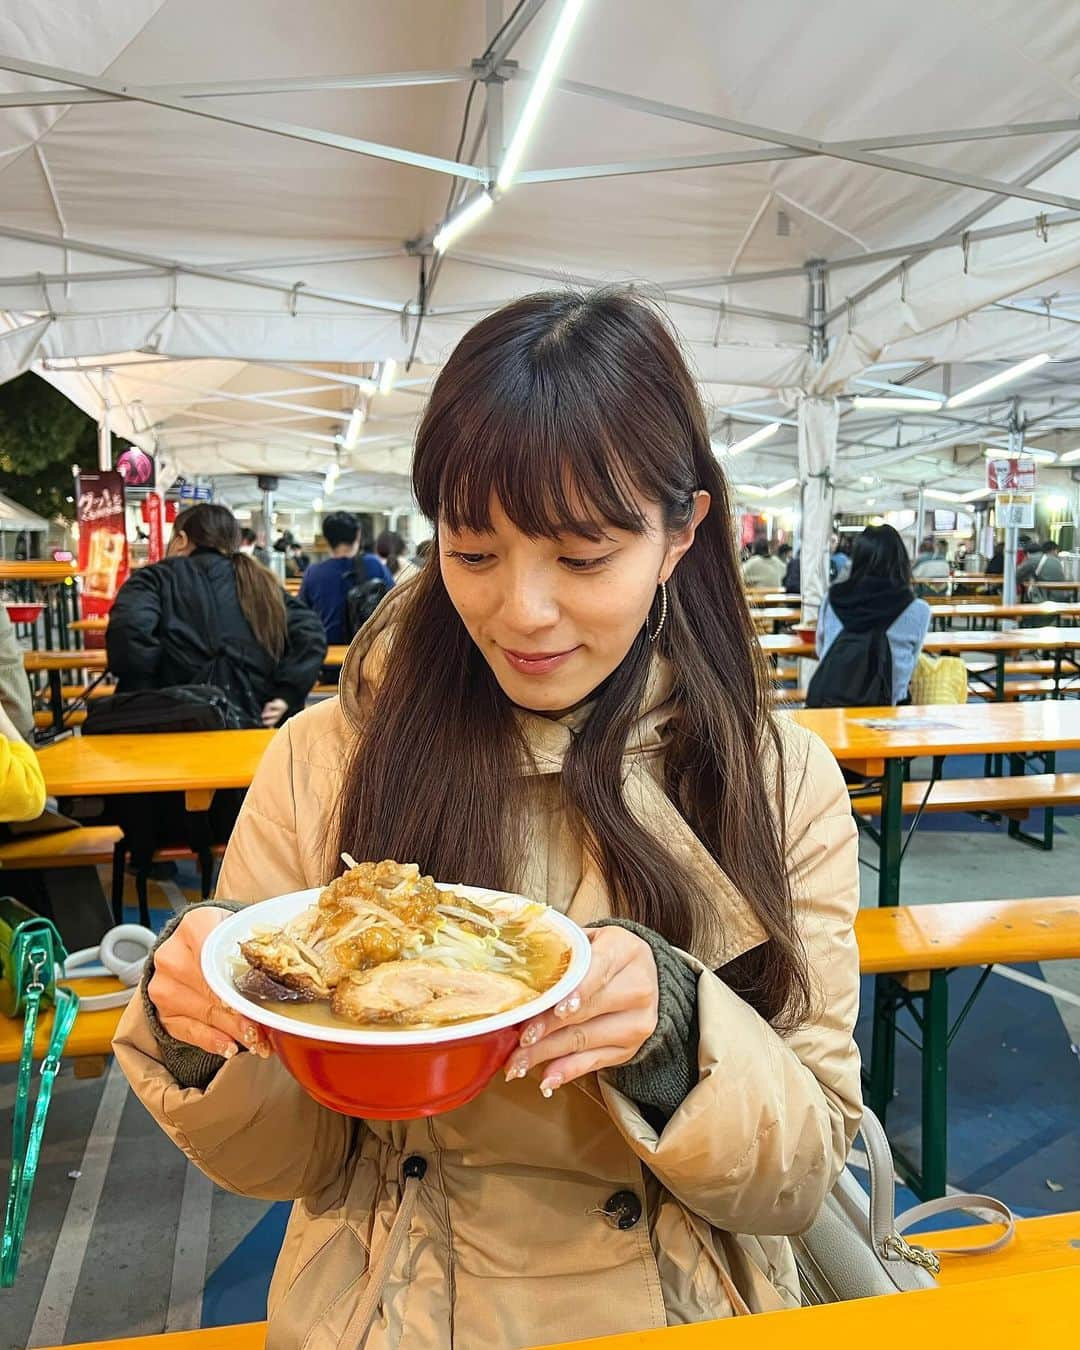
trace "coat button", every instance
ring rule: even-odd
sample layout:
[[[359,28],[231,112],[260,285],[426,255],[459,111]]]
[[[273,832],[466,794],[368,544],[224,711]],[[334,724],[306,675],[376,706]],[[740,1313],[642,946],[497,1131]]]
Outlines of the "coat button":
[[[402,1168],[403,1176],[407,1179],[413,1179],[422,1180],[426,1173],[428,1164],[424,1158],[417,1155],[412,1155],[405,1160]]]
[[[622,1190],[613,1194],[607,1201],[603,1211],[620,1230],[629,1230],[639,1222],[642,1214],[642,1205],[636,1194],[628,1190]]]

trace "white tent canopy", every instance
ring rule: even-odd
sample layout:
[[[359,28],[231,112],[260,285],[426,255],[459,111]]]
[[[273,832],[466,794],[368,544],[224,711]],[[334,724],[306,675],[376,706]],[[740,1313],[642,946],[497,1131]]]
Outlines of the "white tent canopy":
[[[158,446],[177,472],[320,474],[340,460],[344,477],[376,472],[406,495],[409,445],[430,377],[475,318],[515,295],[561,282],[635,282],[662,300],[691,354],[720,443],[777,421],[780,431],[731,474],[767,487],[796,475],[799,396],[839,401],[837,458],[824,451],[842,505],[894,500],[922,481],[972,491],[982,484],[982,448],[1005,445],[1010,419],[1027,420],[1029,438],[1060,452],[1080,442],[1080,194],[1080,14],[1075,3],[935,0],[868,6],[860,0],[739,0],[721,7],[707,0],[588,0],[515,186],[436,263],[428,244],[451,199],[492,180],[563,0],[421,2],[210,0],[0,0],[0,380],[35,368],[95,415],[107,396],[114,430]],[[887,383],[946,395],[1042,352],[1054,360],[962,410],[859,411],[848,397]],[[392,393],[371,398],[363,438],[342,460],[337,437],[380,362],[416,362]]]

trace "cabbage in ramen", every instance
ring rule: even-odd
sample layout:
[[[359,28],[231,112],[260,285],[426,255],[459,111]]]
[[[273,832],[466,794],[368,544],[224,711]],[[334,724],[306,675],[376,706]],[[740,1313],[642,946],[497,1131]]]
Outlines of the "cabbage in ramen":
[[[237,963],[234,982],[241,993],[298,1020],[334,1025],[408,1029],[443,1026],[496,1014],[528,1002],[553,985],[566,971],[571,953],[560,935],[544,918],[546,905],[516,905],[505,899],[482,903],[439,887],[414,864],[356,862],[344,854],[348,870],[323,890],[318,901],[281,928],[256,928],[240,946],[243,960]]]

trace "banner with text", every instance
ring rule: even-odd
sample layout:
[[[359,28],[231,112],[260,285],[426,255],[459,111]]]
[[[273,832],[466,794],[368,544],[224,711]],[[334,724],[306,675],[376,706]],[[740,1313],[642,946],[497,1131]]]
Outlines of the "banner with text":
[[[82,611],[84,618],[107,614],[120,587],[127,578],[129,568],[124,508],[124,480],[117,471],[80,472],[78,479],[79,570],[82,575]]]

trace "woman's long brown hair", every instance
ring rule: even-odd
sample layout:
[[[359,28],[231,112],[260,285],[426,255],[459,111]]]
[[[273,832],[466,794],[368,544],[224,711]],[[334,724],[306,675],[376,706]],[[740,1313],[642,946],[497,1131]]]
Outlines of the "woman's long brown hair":
[[[782,756],[762,658],[741,585],[727,490],[709,441],[704,411],[681,351],[661,317],[637,297],[611,290],[587,294],[549,293],[523,298],[481,321],[463,338],[438,377],[418,434],[413,471],[414,494],[424,514],[454,529],[490,530],[493,497],[517,527],[533,538],[576,532],[596,539],[604,523],[639,532],[646,528],[633,494],[661,504],[668,529],[675,531],[690,521],[696,489],[711,493],[712,507],[668,585],[669,615],[658,644],[673,669],[678,713],[666,748],[666,791],[696,834],[747,900],[769,940],[721,969],[721,978],[782,1031],[798,1025],[808,1012],[809,982],[785,861]],[[512,884],[523,819],[521,756],[527,752],[515,713],[449,600],[436,558],[403,596],[384,672],[348,767],[336,831],[339,848],[360,857],[412,860],[440,879],[504,888]],[[719,911],[700,881],[634,820],[622,796],[623,754],[644,693],[653,648],[643,630],[596,698],[594,709],[565,759],[561,785],[570,820],[603,869],[616,914],[639,921],[689,951],[718,951]],[[780,767],[775,797],[770,795],[765,758]]]
[[[229,558],[233,564],[239,605],[258,644],[278,661],[285,651],[287,636],[287,621],[283,590],[274,575],[253,558],[239,552],[241,533],[238,523],[227,507],[213,503],[200,503],[178,514],[174,523],[174,534],[182,531],[197,548],[212,549]]]

